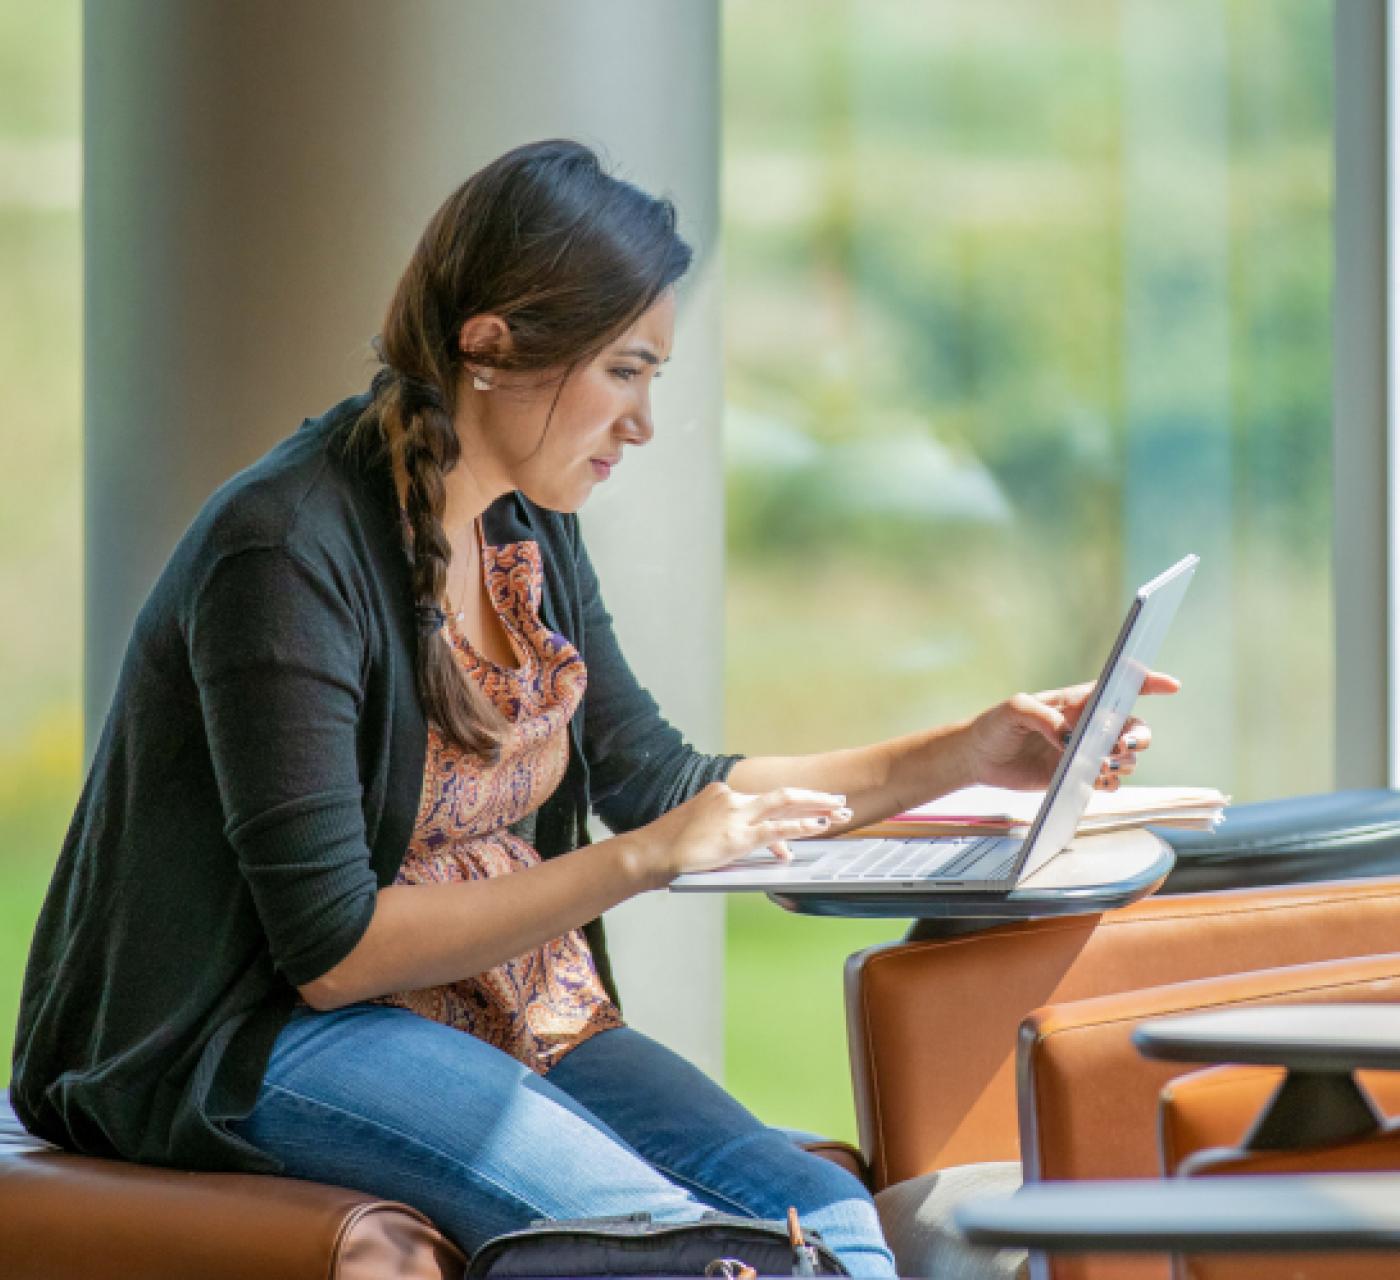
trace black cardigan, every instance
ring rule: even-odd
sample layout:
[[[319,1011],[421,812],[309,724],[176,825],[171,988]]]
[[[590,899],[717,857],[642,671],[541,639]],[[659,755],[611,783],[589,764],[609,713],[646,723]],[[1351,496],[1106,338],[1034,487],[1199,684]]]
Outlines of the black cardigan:
[[[22,990],[11,1092],[14,1108],[30,1131],[72,1150],[186,1168],[278,1172],[282,1165],[229,1132],[223,1122],[251,1111],[273,1042],[303,985],[347,956],[369,924],[379,888],[393,883],[411,836],[424,772],[427,730],[413,675],[416,641],[408,560],[391,470],[381,451],[348,448],[348,428],[368,401],[359,395],[310,421],[216,491],[183,535],[135,621],[110,711],[38,920]],[[574,515],[551,512],[512,492],[487,508],[483,528],[493,545],[533,538],[543,552],[543,622],[579,647],[588,673],[585,697],[570,724],[570,760],[562,784],[533,817],[534,844],[548,858],[586,843],[589,804],[615,833],[643,826],[729,771],[740,756],[699,754],[664,720],[623,659]],[[585,927],[604,982],[615,996],[599,920]]]

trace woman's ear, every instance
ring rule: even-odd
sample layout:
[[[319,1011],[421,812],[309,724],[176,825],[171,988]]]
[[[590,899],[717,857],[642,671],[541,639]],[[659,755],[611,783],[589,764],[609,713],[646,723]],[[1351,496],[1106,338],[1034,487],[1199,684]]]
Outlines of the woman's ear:
[[[468,318],[459,329],[458,346],[464,356],[496,354],[507,352],[513,349],[513,339],[508,322],[502,317],[494,313],[483,313]]]

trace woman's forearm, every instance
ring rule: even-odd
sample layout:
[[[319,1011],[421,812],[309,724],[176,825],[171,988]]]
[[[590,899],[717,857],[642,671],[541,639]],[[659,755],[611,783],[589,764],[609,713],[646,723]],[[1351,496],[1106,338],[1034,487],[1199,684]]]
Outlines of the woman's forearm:
[[[352,951],[330,971],[299,989],[313,1008],[329,1009],[387,994],[441,985],[481,973],[568,932],[639,892],[663,885],[661,851],[652,848],[643,830],[609,838],[513,874],[450,884],[390,886],[380,890],[369,926]],[[854,816],[823,834],[837,835],[971,783],[959,735],[964,726],[956,723],[865,746],[807,755],[750,757],[735,763],[726,781],[735,790],[759,794],[787,786],[844,794]]]
[[[961,745],[962,722],[864,746],[805,755],[748,757],[735,763],[725,781],[739,792],[762,793],[787,785],[844,794],[854,815],[846,823],[832,826],[823,836],[832,836],[879,820],[972,783]]]
[[[641,832],[609,838],[513,874],[450,884],[397,885],[381,888],[368,929],[347,956],[323,976],[298,988],[312,1007],[325,1010],[387,994],[442,985],[486,971],[568,932],[643,890],[658,887],[657,860]]]

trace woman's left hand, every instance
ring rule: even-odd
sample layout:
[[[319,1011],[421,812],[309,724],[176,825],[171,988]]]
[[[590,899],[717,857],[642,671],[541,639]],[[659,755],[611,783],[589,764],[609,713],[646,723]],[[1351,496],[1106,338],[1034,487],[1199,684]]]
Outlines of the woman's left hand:
[[[1017,694],[969,721],[962,732],[965,767],[975,783],[1008,788],[1034,790],[1047,788],[1069,737],[1095,685],[1088,683],[1034,694]],[[1117,790],[1121,778],[1134,771],[1138,753],[1150,746],[1151,732],[1139,718],[1129,717],[1111,754],[1103,763],[1096,785],[1105,790]],[[1142,685],[1141,694],[1172,694],[1182,687],[1177,679],[1164,673],[1150,672]]]

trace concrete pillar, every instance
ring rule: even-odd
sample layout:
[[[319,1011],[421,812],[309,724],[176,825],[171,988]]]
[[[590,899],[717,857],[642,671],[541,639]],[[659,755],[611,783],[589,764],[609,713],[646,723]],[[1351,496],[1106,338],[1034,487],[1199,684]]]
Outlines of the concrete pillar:
[[[368,345],[425,219],[464,177],[498,154],[529,139],[569,135],[596,147],[630,180],[675,199],[697,260],[678,318],[676,357],[656,393],[657,437],[591,501],[582,519],[613,615],[635,668],[673,721],[703,750],[721,745],[722,551],[718,233],[718,6],[715,0],[612,0],[605,6],[538,0],[527,6],[462,0],[239,0],[87,0],[84,13],[86,524],[86,722],[90,758],[135,615],[179,535],[215,486],[332,402],[366,386],[373,364]],[[630,1020],[717,1074],[721,1065],[721,902],[675,904],[656,894],[616,913],[616,960]]]

